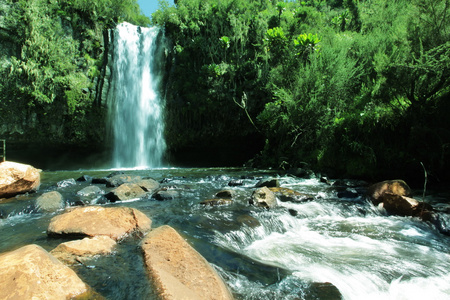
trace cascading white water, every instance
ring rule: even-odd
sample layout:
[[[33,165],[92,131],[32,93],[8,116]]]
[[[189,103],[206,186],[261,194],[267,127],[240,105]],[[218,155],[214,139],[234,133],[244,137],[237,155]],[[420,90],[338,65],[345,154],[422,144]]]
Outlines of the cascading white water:
[[[162,100],[158,91],[161,83],[162,71],[158,64],[162,59],[162,52],[158,40],[161,33],[159,28],[155,27],[150,28],[138,27],[128,23],[122,23],[114,30],[114,41],[113,68],[111,86],[112,90],[108,96],[109,114],[109,120],[113,142],[113,168],[150,168],[162,166],[163,155],[166,147],[163,135],[164,127],[162,105]]]

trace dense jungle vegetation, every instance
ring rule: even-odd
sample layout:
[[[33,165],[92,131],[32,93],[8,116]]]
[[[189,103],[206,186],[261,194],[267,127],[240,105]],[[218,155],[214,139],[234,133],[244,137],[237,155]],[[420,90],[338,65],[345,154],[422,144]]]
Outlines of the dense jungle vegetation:
[[[172,62],[167,99],[167,125],[168,143],[174,147],[182,147],[194,142],[201,147],[216,143],[224,145],[235,138],[254,142],[259,139],[263,141],[263,150],[253,161],[254,165],[286,168],[300,166],[304,163],[322,170],[333,169],[341,176],[413,175],[419,177],[423,176],[422,162],[430,176],[438,180],[449,174],[450,158],[450,87],[450,41],[449,0],[319,0],[297,1],[255,0],[177,0],[175,8],[160,0],[160,9],[152,15],[152,24],[163,26],[172,44]]]
[[[432,179],[441,180],[450,176],[450,108],[449,95],[450,43],[449,0],[318,0],[296,1],[252,0],[178,0],[173,8],[164,0],[150,20],[142,15],[136,0],[0,0],[0,136],[14,142],[80,145],[105,144],[105,107],[101,92],[106,70],[107,50],[107,31],[123,21],[145,26],[154,25],[163,26],[168,40],[166,82],[162,89],[166,99],[166,137],[170,152],[176,157],[190,150],[210,154],[212,158],[222,156],[225,161],[236,152],[257,154],[250,163],[255,166],[289,168],[307,165],[319,170],[336,170],[335,176],[423,176],[422,162]]]
[[[0,137],[7,138],[10,146],[17,142],[23,142],[35,147],[37,143],[74,145],[104,141],[104,108],[100,108],[99,89],[107,53],[107,46],[104,37],[108,29],[113,28],[120,22],[126,21],[141,25],[149,25],[150,19],[142,14],[136,0],[1,0],[0,6]]]

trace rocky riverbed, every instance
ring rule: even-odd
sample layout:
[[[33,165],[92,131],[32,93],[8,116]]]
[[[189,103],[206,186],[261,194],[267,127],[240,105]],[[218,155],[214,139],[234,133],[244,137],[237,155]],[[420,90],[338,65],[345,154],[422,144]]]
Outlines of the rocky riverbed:
[[[379,296],[388,295],[392,292],[408,295],[411,281],[434,283],[436,296],[447,296],[448,284],[437,279],[447,267],[450,244],[445,234],[448,209],[447,200],[440,195],[426,198],[433,220],[388,209],[385,205],[391,197],[410,198],[413,191],[390,188],[383,183],[378,191],[385,195],[375,202],[367,197],[368,184],[363,182],[329,180],[312,175],[302,178],[266,170],[224,169],[157,169],[153,170],[43,172],[39,191],[1,200],[0,207],[3,217],[0,221],[0,258],[31,252],[37,257],[44,256],[58,265],[55,270],[64,266],[73,271],[87,288],[69,295],[86,293],[108,299],[138,298],[157,299],[174,297],[176,291],[195,298],[203,291],[211,292],[209,285],[215,281],[217,299],[258,299],[262,297],[270,299],[333,299],[337,298],[354,299],[369,293]],[[355,280],[355,273],[366,286],[371,281],[370,291]],[[205,276],[201,275],[201,268],[207,271]],[[31,283],[34,278],[27,278],[25,282]]]

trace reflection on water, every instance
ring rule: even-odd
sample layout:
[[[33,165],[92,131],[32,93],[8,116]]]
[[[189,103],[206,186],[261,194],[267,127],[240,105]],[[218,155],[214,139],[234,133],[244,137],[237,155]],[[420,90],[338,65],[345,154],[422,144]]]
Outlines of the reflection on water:
[[[180,198],[168,201],[156,201],[148,198],[124,203],[104,204],[112,206],[130,206],[138,209],[150,217],[155,228],[166,223],[178,230],[219,272],[226,281],[237,299],[335,299],[341,295],[343,299],[450,299],[450,246],[449,237],[440,234],[432,225],[413,219],[385,215],[366,201],[361,195],[356,198],[337,198],[336,190],[316,179],[279,178],[282,186],[313,195],[315,200],[298,203],[278,201],[278,207],[270,210],[251,207],[247,203],[256,182],[262,177],[277,176],[269,171],[230,169],[156,169],[150,170],[128,170],[127,173],[155,179],[180,191]],[[76,203],[77,192],[89,184],[82,182],[63,188],[58,188],[56,182],[70,178],[77,178],[85,174],[95,177],[103,177],[109,174],[109,170],[97,171],[43,172],[40,193],[19,197],[17,201],[0,203],[0,210],[9,217],[0,220],[0,252],[8,251],[35,242],[49,251],[65,240],[47,238],[46,229],[54,214],[37,213],[33,202],[43,191],[56,190],[62,193],[68,203]],[[138,240],[130,239],[121,243],[112,255],[95,258],[84,265],[75,266],[75,271],[98,292],[108,299],[151,299],[156,298],[147,282]],[[224,188],[236,190],[236,197],[231,205],[204,208],[199,202],[212,198],[215,193]],[[243,186],[229,187],[228,182],[238,179],[242,181]],[[99,185],[106,193],[110,190],[104,186]]]

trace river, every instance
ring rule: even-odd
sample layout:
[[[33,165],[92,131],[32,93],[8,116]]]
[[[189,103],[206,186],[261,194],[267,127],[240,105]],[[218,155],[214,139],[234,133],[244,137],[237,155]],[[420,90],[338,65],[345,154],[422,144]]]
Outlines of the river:
[[[352,192],[350,198],[338,198],[339,189],[322,182],[315,177],[305,179],[288,176],[278,176],[274,171],[234,168],[208,168],[202,169],[162,168],[142,170],[125,170],[127,174],[153,178],[179,191],[180,196],[174,200],[157,201],[149,197],[123,202],[105,203],[100,196],[98,203],[105,206],[127,206],[139,209],[153,220],[153,228],[166,224],[178,230],[196,250],[202,254],[222,276],[237,299],[340,299],[450,299],[450,237],[441,234],[430,224],[408,217],[389,216],[372,205],[364,198],[364,186],[341,187]],[[77,192],[89,184],[85,182],[65,186],[65,180],[82,176],[106,177],[112,170],[80,170],[76,171],[43,171],[41,189],[35,194],[24,195],[0,203],[0,210],[5,218],[0,220],[0,254],[34,242],[49,251],[65,240],[47,237],[46,231],[51,218],[59,213],[38,213],[34,201],[43,192],[57,190],[63,195],[68,205],[75,205],[78,199]],[[147,282],[138,240],[131,238],[120,243],[112,255],[92,259],[88,264],[74,266],[75,270],[83,280],[107,299],[155,299],[151,289]],[[278,207],[269,210],[250,206],[248,200],[255,185],[261,178],[277,177],[281,186],[312,195],[314,200],[302,202],[278,202]],[[221,189],[233,189],[237,195],[231,205],[213,207],[201,205],[201,201],[212,198]],[[427,199],[434,204],[447,200],[434,195]],[[232,187],[228,185],[233,179],[243,185]],[[99,185],[106,193],[110,190],[103,185]]]

